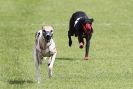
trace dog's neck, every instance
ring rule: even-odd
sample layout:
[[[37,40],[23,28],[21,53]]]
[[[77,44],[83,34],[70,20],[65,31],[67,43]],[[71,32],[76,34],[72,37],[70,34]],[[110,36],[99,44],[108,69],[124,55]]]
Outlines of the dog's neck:
[[[52,39],[51,38],[49,42],[46,41],[44,37],[41,38],[42,41],[40,41],[40,47],[43,51],[44,50],[51,45],[51,43]]]

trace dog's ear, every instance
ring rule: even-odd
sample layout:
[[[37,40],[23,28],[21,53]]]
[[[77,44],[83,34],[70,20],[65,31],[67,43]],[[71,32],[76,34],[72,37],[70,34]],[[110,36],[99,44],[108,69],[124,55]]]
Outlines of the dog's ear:
[[[52,31],[55,29],[53,28],[55,27],[51,26]]]
[[[89,23],[93,23],[94,19],[92,18],[88,18],[90,19],[85,19],[85,22]]]
[[[54,27],[52,26],[51,25],[52,29],[52,36],[53,38]]]
[[[43,29],[42,32],[45,33],[47,32]]]
[[[44,26],[42,26],[42,30],[44,30]]]
[[[95,20],[92,18],[89,19],[91,23]]]
[[[54,28],[55,27],[51,26],[51,31],[53,35]]]

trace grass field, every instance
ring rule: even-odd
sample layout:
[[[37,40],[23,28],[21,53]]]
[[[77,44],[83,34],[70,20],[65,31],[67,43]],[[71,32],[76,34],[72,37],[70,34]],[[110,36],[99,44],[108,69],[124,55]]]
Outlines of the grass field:
[[[133,4],[132,6],[133,0],[72,0],[0,0],[0,89],[133,89],[133,28]],[[35,69],[33,64],[32,55],[32,49],[34,42],[34,35],[37,30],[40,29],[43,24],[49,24],[53,26],[55,30],[54,33],[54,39],[56,43],[58,52],[56,60],[54,66],[54,75],[50,80],[47,75],[47,61],[44,61],[43,65],[41,65],[41,72],[42,80],[39,85],[35,80]],[[77,39],[73,37],[73,44],[71,48],[68,47],[68,43],[67,34],[69,19],[72,13],[79,10],[82,10],[95,19],[95,21],[93,25],[94,29],[94,33],[91,41],[90,56],[92,57],[87,61],[83,61],[84,51],[78,48]]]

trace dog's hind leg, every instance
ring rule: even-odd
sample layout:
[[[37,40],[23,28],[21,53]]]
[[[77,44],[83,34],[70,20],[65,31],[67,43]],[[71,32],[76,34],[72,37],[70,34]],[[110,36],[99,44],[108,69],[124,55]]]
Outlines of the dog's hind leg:
[[[52,77],[52,72],[53,66],[56,56],[57,53],[54,53],[52,57],[49,58],[48,65],[48,74],[49,78]]]

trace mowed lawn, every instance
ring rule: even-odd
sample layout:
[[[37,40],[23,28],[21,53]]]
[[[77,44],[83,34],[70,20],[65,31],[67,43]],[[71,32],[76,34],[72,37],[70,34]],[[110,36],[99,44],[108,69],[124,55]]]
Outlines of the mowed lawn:
[[[133,89],[133,9],[133,0],[0,0],[0,89]],[[39,85],[35,80],[35,69],[32,56],[32,51],[34,42],[34,38],[35,32],[41,28],[44,24],[48,25],[52,25],[54,28],[54,39],[56,43],[58,52],[53,71],[54,71],[53,77],[49,79],[47,73],[47,61],[44,61],[41,67],[41,74],[42,80]],[[86,12],[89,16],[94,18],[94,22],[93,26],[95,31],[91,40],[90,57],[88,61],[83,60],[84,54],[84,49],[79,49],[77,39],[73,37],[73,44],[71,48],[68,45],[67,33],[69,20],[73,12],[77,11],[82,10]]]

